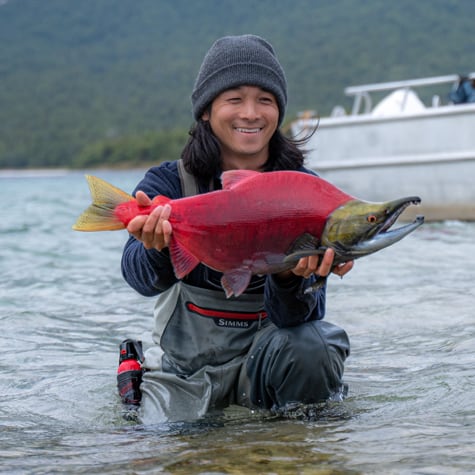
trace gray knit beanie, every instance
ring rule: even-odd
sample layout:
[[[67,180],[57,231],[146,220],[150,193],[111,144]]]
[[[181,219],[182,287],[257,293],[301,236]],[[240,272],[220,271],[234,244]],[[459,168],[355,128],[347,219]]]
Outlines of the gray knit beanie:
[[[274,94],[279,108],[279,126],[284,118],[287,99],[287,85],[284,71],[277,58],[272,46],[263,38],[253,35],[243,35],[241,36],[229,36],[218,39],[211,47],[205,56],[197,76],[191,98],[194,118],[198,120],[211,102],[222,92],[228,89],[244,85],[257,86]]]

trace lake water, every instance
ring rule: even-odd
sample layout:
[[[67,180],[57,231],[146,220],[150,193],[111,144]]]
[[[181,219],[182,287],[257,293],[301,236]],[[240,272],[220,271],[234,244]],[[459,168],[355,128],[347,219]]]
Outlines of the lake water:
[[[0,321],[2,337],[0,365],[0,472],[16,474],[88,473],[99,474],[475,474],[475,223],[450,222],[426,224],[397,245],[356,262],[354,270],[342,280],[333,275],[329,282],[327,319],[344,327],[350,335],[353,350],[345,369],[350,396],[342,403],[325,406],[304,417],[297,412],[284,417],[266,416],[237,408],[229,409],[222,418],[194,424],[148,427],[135,426],[122,420],[115,384],[119,342],[128,336],[150,342],[153,299],[142,298],[126,285],[120,274],[120,258],[126,232],[82,233],[71,231],[71,225],[90,200],[83,173],[33,174],[0,174],[1,217],[0,222]],[[130,192],[143,171],[116,172],[100,171],[95,174]]]

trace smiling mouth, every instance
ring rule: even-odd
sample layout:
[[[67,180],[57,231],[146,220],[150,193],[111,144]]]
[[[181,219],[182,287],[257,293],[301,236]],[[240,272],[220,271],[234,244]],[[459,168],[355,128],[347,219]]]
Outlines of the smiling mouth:
[[[259,132],[263,129],[259,128],[244,128],[236,127],[235,130],[241,133],[252,134],[254,134]]]

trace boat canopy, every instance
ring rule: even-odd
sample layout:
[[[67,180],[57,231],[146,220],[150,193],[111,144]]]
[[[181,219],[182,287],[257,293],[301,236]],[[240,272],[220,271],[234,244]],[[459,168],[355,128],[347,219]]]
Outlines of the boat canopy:
[[[398,89],[387,96],[371,111],[371,115],[375,117],[384,117],[404,113],[416,113],[426,109],[423,103],[419,98],[416,92],[411,89],[404,88],[406,89]]]

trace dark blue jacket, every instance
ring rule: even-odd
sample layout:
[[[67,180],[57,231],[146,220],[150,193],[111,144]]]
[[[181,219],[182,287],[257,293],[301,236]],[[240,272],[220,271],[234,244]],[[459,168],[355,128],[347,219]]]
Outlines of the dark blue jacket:
[[[258,277],[254,275],[245,293],[264,293],[264,302],[265,310],[272,321],[280,327],[297,325],[304,322],[323,318],[325,313],[325,299],[326,291],[325,287],[313,294],[304,295],[303,290],[314,281],[314,278],[304,279],[297,276],[285,285],[279,283],[271,276]],[[125,246],[122,259],[122,273],[125,279],[131,287],[144,296],[154,296],[167,289],[177,281],[172,266],[168,251],[146,250],[140,241],[131,236]],[[150,169],[134,191],[143,190],[151,199],[159,194],[175,199],[183,197],[179,175],[176,162],[166,162]],[[214,289],[221,288],[220,282],[221,274],[200,264],[185,278],[186,283],[195,286]],[[214,189],[221,189],[220,177],[215,177]],[[205,193],[209,189],[200,187],[200,193]],[[302,172],[311,173],[308,169],[301,168]]]

